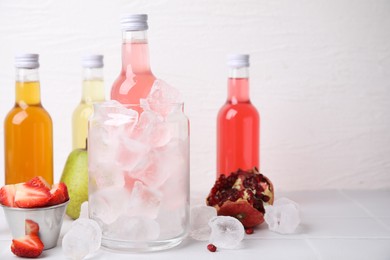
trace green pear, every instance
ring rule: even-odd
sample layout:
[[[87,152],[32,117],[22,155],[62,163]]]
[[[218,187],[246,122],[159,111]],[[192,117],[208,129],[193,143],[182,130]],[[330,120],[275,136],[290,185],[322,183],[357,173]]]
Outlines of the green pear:
[[[63,171],[60,181],[65,183],[67,185],[70,201],[68,205],[66,210],[66,214],[73,219],[77,219],[80,215],[80,207],[83,202],[88,200],[88,157],[87,150],[83,149],[76,149],[70,153],[68,157],[65,165]]]

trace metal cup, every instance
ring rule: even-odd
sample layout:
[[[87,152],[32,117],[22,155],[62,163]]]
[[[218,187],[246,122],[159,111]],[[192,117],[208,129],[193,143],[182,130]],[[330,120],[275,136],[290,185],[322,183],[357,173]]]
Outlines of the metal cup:
[[[19,238],[25,235],[25,224],[26,220],[31,220],[35,222],[39,225],[39,236],[44,245],[44,250],[56,247],[65,213],[66,207],[69,201],[56,205],[48,207],[36,208],[20,208],[8,207],[0,204],[4,211],[11,232],[14,239]]]

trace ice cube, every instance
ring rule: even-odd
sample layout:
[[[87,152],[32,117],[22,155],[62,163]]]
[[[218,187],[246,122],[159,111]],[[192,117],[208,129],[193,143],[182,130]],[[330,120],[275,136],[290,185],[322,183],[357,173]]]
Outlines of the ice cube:
[[[187,206],[180,207],[174,210],[165,208],[163,206],[160,208],[158,216],[156,220],[160,227],[160,235],[159,239],[170,239],[173,237],[177,237],[183,234],[188,226],[189,216],[188,217],[189,211]]]
[[[65,235],[63,238],[62,243],[62,248],[63,252],[67,259],[78,260],[84,259],[90,252],[89,247],[89,242],[85,239],[84,234],[80,234],[80,233],[74,230],[69,230]]]
[[[277,200],[276,200],[272,206],[270,205],[265,207],[265,213],[264,218],[270,230],[279,233],[283,234],[287,234],[294,233],[296,229],[299,225],[300,221],[299,209],[298,204],[291,200],[286,198],[282,198]]]
[[[159,164],[159,168],[161,172],[165,172],[169,176],[164,183],[160,188],[163,193],[164,202],[170,209],[174,209],[178,207],[182,207],[189,199],[189,179],[189,143],[178,139],[172,139],[167,145],[156,150],[160,157]]]
[[[111,112],[115,111],[115,107],[120,107],[121,105],[118,101],[114,100],[111,100],[103,102],[99,103],[96,103],[94,106],[93,117],[90,119],[95,119],[100,120],[107,117],[107,114]]]
[[[200,205],[199,205],[191,208],[190,223],[191,230],[190,233],[191,237],[197,240],[206,241],[209,239],[211,232],[211,228],[208,224],[208,223],[212,218],[217,216],[216,208],[208,206]]]
[[[209,225],[211,228],[211,233],[209,241],[217,247],[221,248],[232,249],[237,248],[241,241],[243,240],[245,232],[244,228],[241,222],[235,218],[228,216],[218,216],[213,218],[209,221]]]
[[[88,206],[89,208],[88,203],[88,201],[86,201],[82,203],[80,207],[80,213],[79,218],[89,218],[89,211]]]
[[[98,191],[91,194],[89,194],[89,214],[91,218],[99,220],[105,224],[110,224],[114,222],[124,211],[129,195],[128,191],[124,188],[113,187],[109,187]]]
[[[182,140],[186,140],[188,138],[189,134],[189,126],[188,119],[185,115],[181,109],[181,107],[177,107],[176,109],[165,118],[165,122],[170,133],[172,137],[178,138]]]
[[[162,80],[156,79],[154,83],[150,92],[146,100],[142,100],[141,103],[145,110],[151,110],[155,112],[164,117],[173,111],[174,107],[174,103],[181,103],[181,96],[179,91]]]
[[[88,145],[88,165],[90,181],[90,186],[92,189],[92,193],[94,188],[101,188],[111,186],[124,186],[124,178],[121,167],[117,162],[117,155],[119,148],[120,140],[117,135],[118,134],[106,129],[101,125],[96,125],[89,128]]]
[[[155,219],[158,213],[160,207],[162,195],[159,191],[149,188],[139,181],[135,181],[134,186],[132,190],[130,198],[127,204],[127,216],[148,217],[146,218]]]
[[[158,223],[154,220],[148,218],[142,217],[132,217],[122,216],[115,221],[115,222],[108,226],[106,235],[111,238],[118,239],[138,241],[148,241],[157,239],[160,233],[160,228]]]
[[[89,167],[89,185],[90,191],[92,194],[95,190],[99,190],[103,188],[113,187],[122,188],[125,184],[124,173],[121,166],[116,162],[114,160],[110,162],[104,161],[97,161],[98,159],[91,158],[91,154],[88,158],[91,159],[88,161]]]
[[[143,111],[140,116],[139,121],[132,133],[131,137],[141,142],[149,145],[153,147],[159,147],[163,146],[168,143],[171,138],[171,134],[167,124],[163,120],[162,118],[152,111]]]
[[[155,150],[151,150],[143,159],[133,170],[127,174],[132,178],[137,179],[141,181],[146,185],[151,188],[155,188],[159,187],[166,181],[169,176],[170,172],[162,165],[161,160],[162,160],[159,155]],[[165,162],[166,165],[169,162]]]
[[[160,120],[156,114],[154,112],[150,111],[144,111],[140,114],[138,122],[131,136],[133,138],[137,140],[144,141],[145,138],[151,134],[155,126]]]
[[[71,226],[71,230],[72,229],[84,234],[84,235],[90,243],[89,242],[89,247],[91,252],[97,251],[100,247],[101,243],[102,233],[101,229],[97,222],[91,219],[85,219],[81,218],[83,219],[78,219],[73,222]]]
[[[62,242],[62,249],[66,257],[72,259],[77,260],[82,259],[88,255],[88,254],[93,253],[99,249],[101,245],[102,232],[98,224],[94,220],[82,218],[73,222],[71,227],[69,231],[64,235]]]
[[[161,147],[167,144],[171,139],[171,134],[167,124],[163,122],[158,122],[155,126],[154,130],[151,134],[149,139],[148,137],[148,143],[152,145],[154,147]]]
[[[106,125],[113,126],[120,126],[124,125],[129,124],[134,127],[137,122],[138,118],[138,113],[134,110],[128,110],[135,114],[131,114],[133,115],[114,113],[108,113],[108,119],[104,121],[105,126]]]
[[[99,163],[106,162],[112,162],[115,158],[116,153],[119,142],[117,139],[117,134],[109,131],[112,130],[105,128],[101,123],[91,123],[88,134],[88,154],[90,159],[89,162],[91,165],[95,165]]]
[[[121,140],[122,140],[121,144],[119,144],[119,149],[117,153],[117,159],[116,157],[117,162],[121,165],[122,169],[126,171],[130,171],[139,164],[141,160],[145,158],[148,153],[150,149],[150,147],[142,143],[132,139],[125,137],[127,136],[122,136]]]
[[[94,117],[92,117],[97,119],[95,120],[107,120],[114,119],[114,123],[115,121],[115,115],[113,118],[112,115],[115,114],[125,115],[129,117],[129,118],[133,118],[138,117],[138,113],[134,110],[126,108],[126,106],[115,100],[110,100],[95,105],[94,108]],[[113,124],[108,123],[107,125],[115,125],[117,124]]]
[[[94,128],[100,128],[106,131],[100,134],[103,138],[104,143],[112,143],[112,140],[116,138],[121,133],[130,134],[133,130],[138,121],[138,113],[135,109],[128,108],[116,101],[112,100],[112,101],[103,102],[95,106],[94,116],[90,119],[90,130],[94,131]]]
[[[147,98],[149,101],[153,101],[159,103],[166,103],[171,102],[175,103],[177,102],[181,102],[181,95],[179,91],[177,89],[170,85],[166,82],[160,79],[156,79],[152,87],[151,91]]]

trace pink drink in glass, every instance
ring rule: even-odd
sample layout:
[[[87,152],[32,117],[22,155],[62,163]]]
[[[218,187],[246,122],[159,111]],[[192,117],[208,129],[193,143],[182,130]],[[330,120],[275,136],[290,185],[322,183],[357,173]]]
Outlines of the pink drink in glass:
[[[150,69],[148,54],[148,43],[123,43],[122,50],[122,69],[120,74],[112,86],[111,94],[111,98],[116,100],[124,104],[138,104],[140,98],[145,98],[149,93],[156,78],[155,78]]]
[[[141,98],[146,98],[149,93],[156,78],[151,71],[149,61],[149,54],[146,29],[139,31],[124,31],[123,34],[122,57],[122,68],[120,74],[114,83],[111,90],[111,98],[118,101],[123,104],[139,104]]]
[[[219,111],[217,121],[217,177],[222,174],[229,175],[239,169],[248,170],[254,167],[260,168],[259,155],[259,129],[260,119],[259,114],[255,107],[251,104],[249,97],[249,80],[248,71],[249,61],[247,66],[236,68],[230,68],[228,83],[228,97],[226,102]]]

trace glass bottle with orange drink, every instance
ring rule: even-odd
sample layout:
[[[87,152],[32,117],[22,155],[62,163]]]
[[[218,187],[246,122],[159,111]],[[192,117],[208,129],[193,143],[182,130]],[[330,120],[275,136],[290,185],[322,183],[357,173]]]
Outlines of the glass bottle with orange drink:
[[[4,124],[4,138],[5,144],[4,148],[5,162],[5,184],[12,184],[27,181],[35,176],[41,176],[45,178],[49,184],[53,184],[53,145],[52,122],[50,115],[42,106],[40,98],[40,86],[38,70],[39,66],[39,54],[20,54],[15,57],[16,74],[15,95],[15,105],[7,115]]]

